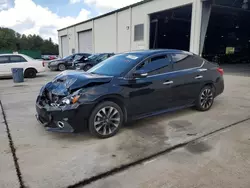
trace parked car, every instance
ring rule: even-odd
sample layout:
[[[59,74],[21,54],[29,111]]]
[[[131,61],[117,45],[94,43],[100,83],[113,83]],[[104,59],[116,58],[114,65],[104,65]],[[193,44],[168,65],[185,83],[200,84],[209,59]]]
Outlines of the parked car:
[[[115,54],[113,53],[100,53],[98,54],[94,54],[90,56],[87,58],[82,57],[81,59],[75,61],[74,63],[77,70],[82,70],[87,71],[92,68],[92,67],[105,60],[109,58]]]
[[[102,138],[110,137],[116,134],[125,122],[193,106],[195,106],[197,110],[206,111],[212,107],[215,97],[222,93],[224,89],[223,70],[219,66],[191,53],[178,50],[150,50],[146,51],[140,51],[116,55],[104,61],[91,69],[87,72],[75,71],[67,71],[63,72],[54,78],[54,80],[43,86],[37,99],[36,104],[37,118],[49,131],[70,132],[79,131],[84,125],[88,126],[89,130],[92,134]]]
[[[7,76],[7,77],[12,75],[11,69],[14,68],[23,68],[24,70],[24,76],[28,78],[32,78],[36,77],[36,74],[45,71],[45,66],[43,61],[36,60],[28,56],[21,54],[0,54],[0,76],[3,77]]]
[[[52,70],[56,70],[63,71],[67,69],[73,68],[72,64],[74,60],[77,60],[83,57],[84,58],[86,58],[90,56],[90,54],[86,53],[76,53],[78,54],[74,54],[61,59],[59,59],[53,60],[48,63],[48,68]]]

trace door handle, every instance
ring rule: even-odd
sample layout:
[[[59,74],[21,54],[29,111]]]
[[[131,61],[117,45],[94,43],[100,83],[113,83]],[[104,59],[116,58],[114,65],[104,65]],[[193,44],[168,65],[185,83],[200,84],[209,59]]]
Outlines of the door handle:
[[[172,81],[167,81],[163,83],[165,85],[169,85],[175,83]]]
[[[202,79],[204,77],[200,75],[198,76],[196,76],[195,79]]]

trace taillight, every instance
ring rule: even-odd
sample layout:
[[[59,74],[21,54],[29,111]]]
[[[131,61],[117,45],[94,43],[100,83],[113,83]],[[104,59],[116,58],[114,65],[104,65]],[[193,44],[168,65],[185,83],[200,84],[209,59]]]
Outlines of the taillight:
[[[42,65],[44,68],[45,66],[45,62],[43,60]]]
[[[217,70],[222,76],[224,74],[224,70],[221,68],[217,68]]]

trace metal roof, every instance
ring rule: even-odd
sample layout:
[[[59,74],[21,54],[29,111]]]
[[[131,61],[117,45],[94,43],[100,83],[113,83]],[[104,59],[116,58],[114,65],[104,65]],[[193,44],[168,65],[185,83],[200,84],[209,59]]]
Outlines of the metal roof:
[[[57,31],[59,31],[70,28],[71,27],[73,27],[87,22],[95,20],[100,18],[105,17],[112,14],[125,10],[129,8],[130,8],[143,4],[153,1],[154,0],[142,0],[142,1],[135,3],[131,5],[129,5],[125,7],[115,10],[99,16],[86,20],[85,21],[74,24],[67,27],[62,28]]]

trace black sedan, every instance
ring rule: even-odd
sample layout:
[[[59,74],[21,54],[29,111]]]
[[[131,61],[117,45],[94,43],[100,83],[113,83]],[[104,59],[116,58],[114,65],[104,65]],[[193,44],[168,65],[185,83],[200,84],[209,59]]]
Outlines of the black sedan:
[[[97,54],[94,54],[90,56],[87,58],[85,58],[83,57],[75,61],[74,60],[74,65],[76,68],[76,70],[82,70],[87,71],[93,67],[94,66],[105,60],[114,55],[114,53],[101,53]]]
[[[73,71],[65,71],[60,74],[42,88],[36,102],[37,118],[49,131],[70,132],[80,131],[84,126],[88,126],[89,130],[92,134],[101,138],[106,138],[115,135],[125,122],[129,121],[189,107],[195,106],[197,110],[206,111],[212,107],[215,97],[222,93],[224,90],[223,69],[219,68],[217,64],[212,63],[191,53],[177,50],[151,50],[149,51],[140,51],[116,55],[104,61],[91,69],[87,72]]]
[[[86,58],[90,56],[90,54],[86,53],[77,53],[72,55],[71,55],[64,58],[60,59],[53,60],[48,63],[48,67],[50,70],[54,70],[65,71],[63,70],[74,68],[72,63],[77,60],[81,58]]]

